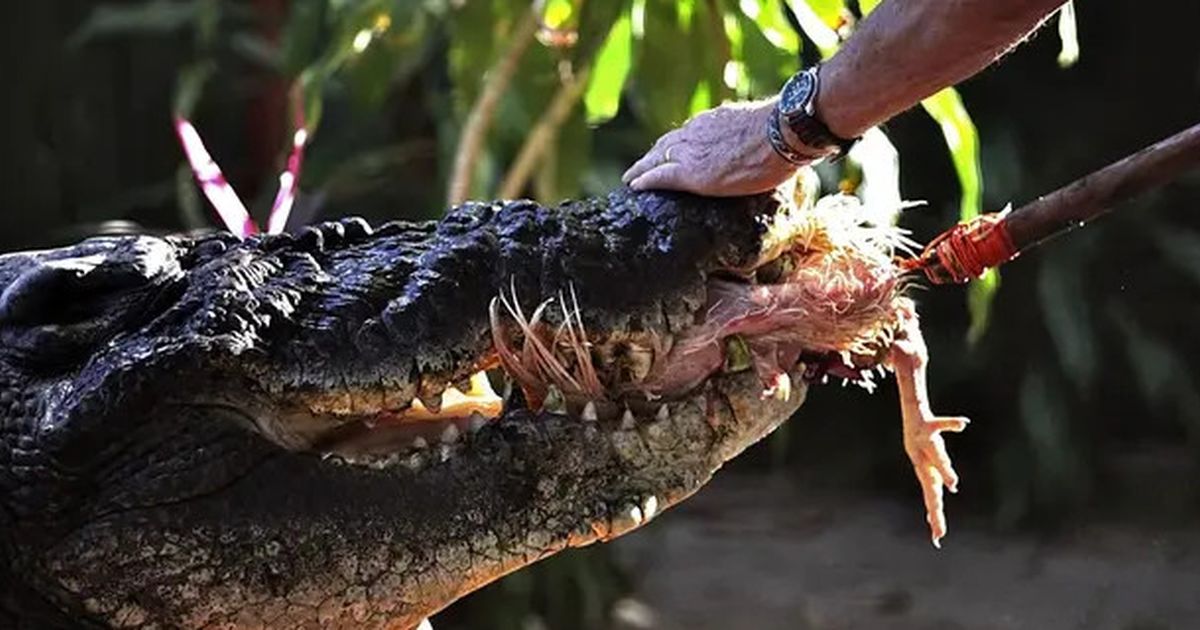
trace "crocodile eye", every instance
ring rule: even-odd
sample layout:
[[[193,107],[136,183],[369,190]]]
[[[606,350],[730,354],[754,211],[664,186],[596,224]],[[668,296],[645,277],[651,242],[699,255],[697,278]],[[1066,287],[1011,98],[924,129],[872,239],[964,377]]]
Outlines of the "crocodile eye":
[[[0,284],[0,307],[0,347],[28,362],[45,362],[75,358],[119,333],[133,322],[140,321],[153,312],[153,297],[182,275],[174,254],[174,247],[160,239],[148,237],[95,238],[68,249],[0,257]]]

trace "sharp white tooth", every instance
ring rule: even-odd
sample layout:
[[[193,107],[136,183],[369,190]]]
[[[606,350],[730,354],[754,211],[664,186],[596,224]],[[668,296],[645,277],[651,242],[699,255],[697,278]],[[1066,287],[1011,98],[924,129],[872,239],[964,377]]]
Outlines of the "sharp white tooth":
[[[428,444],[424,437],[419,436],[413,440],[412,445],[413,449],[424,449],[428,447]]]
[[[557,387],[552,385],[548,389],[543,405],[543,411],[548,413],[565,414],[567,410],[565,398],[562,393]]]
[[[458,441],[460,437],[460,431],[455,423],[449,423],[441,434],[441,441],[446,444],[452,444]]]
[[[821,379],[821,384],[824,385],[828,384],[829,379],[827,375],[823,375]]]
[[[436,414],[440,412],[442,404],[442,392],[438,392],[420,396],[419,395],[418,400],[422,406],[431,413]]]
[[[598,420],[598,415],[595,403],[589,400],[586,404],[581,413],[581,418],[585,421],[593,422]]]
[[[644,519],[648,521],[654,517],[658,509],[658,501],[656,497],[652,495],[645,498],[641,507]]]
[[[876,368],[880,377],[885,378],[887,374],[886,370],[885,369],[882,365],[877,365]]]
[[[472,412],[469,421],[469,429],[471,433],[476,433],[486,425],[487,419],[477,412]]]
[[[626,408],[622,417],[620,427],[623,430],[632,430],[636,428],[636,421],[631,409]]]
[[[842,387],[846,387],[848,385],[849,381],[849,379],[843,378],[842,381]]]

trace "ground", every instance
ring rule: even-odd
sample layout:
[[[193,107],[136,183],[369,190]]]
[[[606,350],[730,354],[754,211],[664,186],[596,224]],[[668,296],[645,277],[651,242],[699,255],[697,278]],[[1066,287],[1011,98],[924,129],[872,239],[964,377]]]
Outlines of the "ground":
[[[886,630],[1004,630],[1033,629],[1157,630],[1194,628],[1200,616],[1200,528],[1159,528],[1125,522],[1094,522],[1047,538],[996,531],[990,522],[955,514],[953,498],[949,507],[950,531],[940,552],[929,546],[919,502],[812,495],[796,488],[794,480],[745,474],[724,474],[692,500],[647,526],[646,530],[617,542],[618,552],[641,582],[640,592],[621,605],[622,628],[688,629],[833,630],[864,628]]]

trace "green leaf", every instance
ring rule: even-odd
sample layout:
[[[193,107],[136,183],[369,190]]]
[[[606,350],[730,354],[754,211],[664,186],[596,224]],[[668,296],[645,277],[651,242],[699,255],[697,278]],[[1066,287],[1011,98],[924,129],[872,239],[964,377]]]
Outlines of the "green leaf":
[[[882,0],[858,0],[858,3],[861,14],[865,16],[869,14],[879,5]]]
[[[1038,278],[1038,301],[1046,327],[1065,373],[1080,391],[1085,393],[1095,377],[1099,364],[1095,330],[1092,321],[1092,309],[1088,302],[1081,279],[1086,278],[1089,265],[1088,254],[1096,239],[1094,231],[1088,231],[1065,243],[1058,249],[1044,257]]]
[[[604,122],[615,116],[619,108],[621,94],[631,67],[632,39],[632,31],[630,17],[626,13],[615,23],[598,54],[584,99],[587,115],[587,122],[594,125]]]
[[[739,3],[742,13],[752,20],[771,45],[794,58],[800,51],[800,38],[787,19],[784,12],[783,0],[768,0],[757,2],[750,0]]]
[[[977,130],[958,93],[954,88],[947,88],[922,101],[923,108],[938,123],[950,152],[953,164],[961,187],[960,221],[968,221],[981,215],[982,191],[979,142]],[[999,275],[993,270],[989,270],[983,277],[971,283],[968,292],[968,305],[971,321],[967,339],[972,343],[979,340],[986,329],[991,302],[999,286]]]
[[[690,117],[702,112],[712,107],[712,100],[711,91],[707,82],[702,82],[697,84],[688,107]]]
[[[970,322],[967,333],[968,344],[973,346],[981,340],[990,322],[991,305],[1000,286],[1000,274],[994,269],[988,269],[982,276],[969,284],[967,291],[967,303]]]
[[[1061,43],[1061,48],[1057,60],[1060,67],[1067,68],[1074,65],[1078,61],[1080,54],[1074,5],[1072,1],[1068,1],[1061,7],[1058,17],[1058,32]]]
[[[715,45],[707,30],[701,27],[701,14],[705,4],[697,4],[691,25],[686,31],[681,28],[676,3],[662,0],[647,0],[644,11],[644,36],[641,40],[636,60],[636,78],[638,89],[631,93],[638,98],[636,103],[650,133],[657,135],[684,122],[688,115],[688,107],[697,83],[705,78],[704,64],[696,62],[705,59],[709,49]]]
[[[950,152],[962,191],[960,207],[960,220],[968,220],[979,216],[981,209],[982,187],[981,183],[979,142],[977,130],[958,93],[954,88],[947,88],[922,101],[923,108],[939,125]]]
[[[106,4],[95,7],[83,23],[70,38],[70,45],[79,46],[100,38],[117,35],[165,35],[173,33],[191,25],[199,14],[199,3],[195,1],[183,2],[172,0],[150,0],[136,4]]]
[[[735,53],[734,58],[744,72],[744,78],[740,76],[737,86],[739,98],[751,98],[776,93],[786,76],[780,77],[781,60],[777,50],[763,34],[754,21],[740,12],[735,15],[742,33],[742,42]],[[783,58],[789,58],[785,53]]]
[[[835,29],[841,20],[841,12],[844,8],[844,3],[840,0],[831,0],[827,2],[812,0],[789,0],[789,4],[802,30],[821,52],[822,58],[828,58],[837,50],[841,42],[838,34]]]
[[[836,29],[839,25],[846,10],[845,0],[805,0],[809,8],[831,29]],[[865,4],[872,4],[871,8],[880,1],[867,2],[864,0],[859,0],[860,8]],[[864,7],[862,13],[866,13],[870,10]]]

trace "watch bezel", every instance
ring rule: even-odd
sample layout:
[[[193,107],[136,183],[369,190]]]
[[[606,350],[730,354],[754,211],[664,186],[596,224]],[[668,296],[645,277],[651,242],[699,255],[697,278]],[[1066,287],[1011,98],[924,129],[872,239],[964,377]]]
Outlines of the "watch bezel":
[[[815,101],[820,89],[819,65],[815,65],[793,75],[785,84],[780,93],[778,111],[790,130],[802,143],[810,148],[831,156],[835,160],[845,156],[858,138],[844,139],[833,133],[815,113]]]
[[[813,117],[815,97],[819,88],[819,80],[815,66],[795,74],[787,80],[780,94],[780,112],[790,125],[803,117]]]

